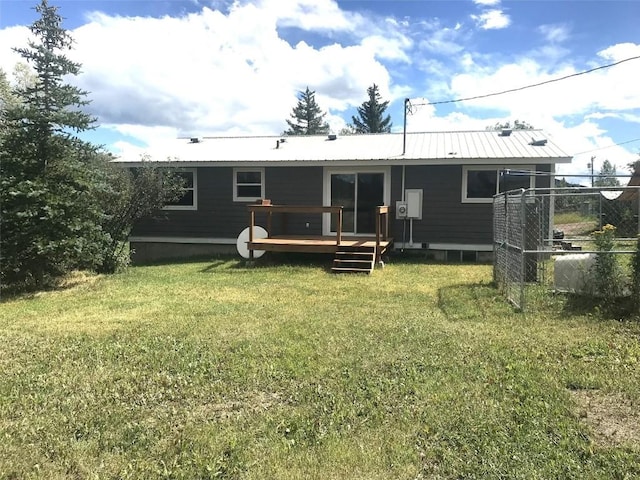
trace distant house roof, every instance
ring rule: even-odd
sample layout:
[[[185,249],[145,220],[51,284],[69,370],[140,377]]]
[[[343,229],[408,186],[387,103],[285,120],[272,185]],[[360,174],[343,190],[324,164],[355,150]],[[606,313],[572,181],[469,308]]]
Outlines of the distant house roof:
[[[638,191],[630,190],[625,190],[618,198],[618,200],[623,201],[633,201],[637,199],[638,195]],[[640,187],[640,167],[637,167],[633,173],[626,187]]]
[[[224,164],[287,163],[311,162],[348,164],[382,160],[386,164],[407,164],[418,163],[441,164],[505,163],[514,164],[539,163],[568,163],[572,158],[541,130],[490,131],[475,131],[406,133],[406,150],[403,156],[403,133],[397,133],[336,136],[207,137],[190,139],[184,138],[164,141],[145,149],[128,153],[114,161],[132,165],[140,162],[142,154],[148,155],[150,160],[188,165]]]

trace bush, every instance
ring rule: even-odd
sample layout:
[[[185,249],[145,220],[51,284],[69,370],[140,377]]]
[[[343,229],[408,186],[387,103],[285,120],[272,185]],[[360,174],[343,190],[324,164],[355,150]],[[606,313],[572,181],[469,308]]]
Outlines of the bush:
[[[638,235],[636,246],[636,250],[633,256],[632,261],[632,276],[631,287],[633,303],[633,306],[636,314],[640,314],[640,235]]]
[[[591,268],[590,276],[593,280],[593,292],[596,296],[600,297],[605,305],[610,303],[622,296],[624,288],[624,276],[615,254],[612,252],[615,242],[616,227],[608,224],[600,230],[593,232],[592,235],[597,251],[595,264]]]

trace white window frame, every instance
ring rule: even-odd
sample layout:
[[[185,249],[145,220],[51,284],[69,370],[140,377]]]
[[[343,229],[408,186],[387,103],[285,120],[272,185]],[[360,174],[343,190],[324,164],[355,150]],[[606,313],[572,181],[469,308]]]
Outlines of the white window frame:
[[[485,171],[496,171],[496,191],[494,194],[500,193],[500,171],[508,169],[529,171],[534,172],[534,167],[530,165],[507,166],[505,165],[463,165],[461,199],[462,203],[493,203],[493,197],[481,198],[467,198],[468,176],[469,170],[474,171],[484,170]],[[529,177],[529,188],[535,188],[535,175],[531,174]]]
[[[250,202],[259,200],[265,198],[265,173],[264,168],[256,167],[258,168],[241,168],[233,168],[233,202]],[[252,185],[254,186],[258,184],[238,184],[237,179],[237,174],[243,172],[259,172],[261,180],[260,185],[260,196],[256,197],[246,197],[238,196],[238,186],[247,185]]]
[[[196,168],[181,168],[175,171],[181,173],[192,173],[193,177],[193,187],[186,187],[184,191],[193,190],[193,205],[165,205],[162,210],[189,211],[193,211],[197,210],[198,205],[197,170]]]
[[[391,167],[387,166],[380,167],[325,167],[323,177],[323,206],[331,206],[331,175],[336,174],[380,173],[384,174],[383,200],[385,205],[390,205],[391,199]],[[333,235],[336,233],[331,230],[331,215],[324,212],[322,225],[323,229],[323,235]],[[356,234],[343,232],[343,236],[375,236],[375,234]]]

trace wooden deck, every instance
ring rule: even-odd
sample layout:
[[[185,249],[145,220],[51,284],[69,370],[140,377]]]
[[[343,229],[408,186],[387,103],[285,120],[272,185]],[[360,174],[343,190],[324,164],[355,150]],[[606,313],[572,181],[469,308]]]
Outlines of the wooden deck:
[[[348,236],[342,234],[342,206],[308,206],[272,205],[267,201],[259,204],[247,206],[250,216],[249,240],[246,245],[252,259],[254,251],[318,253],[336,253],[336,263],[344,263],[348,260],[342,260],[338,257],[346,255],[351,257],[358,254],[358,249],[361,255],[365,254],[371,258],[371,265],[381,261],[381,257],[394,242],[388,235],[389,211],[389,206],[381,206],[375,207],[376,230],[373,236]],[[274,213],[333,214],[337,215],[338,230],[334,235],[328,236],[283,235],[272,235],[272,217]],[[253,233],[257,213],[266,214],[267,226],[267,238],[254,238]]]
[[[350,247],[377,248],[376,237],[342,237],[339,244],[334,236],[283,236],[285,235],[259,239],[254,238],[252,242],[247,243],[249,250],[258,250],[282,252],[334,253],[338,251],[341,247]],[[380,241],[379,249],[382,255],[392,243],[392,238]]]

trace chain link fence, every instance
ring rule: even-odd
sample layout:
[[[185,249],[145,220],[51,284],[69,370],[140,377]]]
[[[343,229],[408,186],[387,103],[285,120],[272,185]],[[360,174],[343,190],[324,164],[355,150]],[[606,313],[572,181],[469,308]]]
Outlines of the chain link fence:
[[[594,265],[599,252],[594,241],[593,232],[600,231],[607,224],[615,227],[615,239],[611,252],[620,268],[621,284],[627,282],[631,274],[630,261],[637,247],[637,239],[640,234],[640,187],[612,187],[592,188],[582,187],[578,188],[552,188],[509,191],[495,196],[493,205],[494,257],[494,280],[506,298],[518,308],[524,311],[531,306],[528,297],[541,292],[560,292],[584,294],[593,293],[594,276]]]

